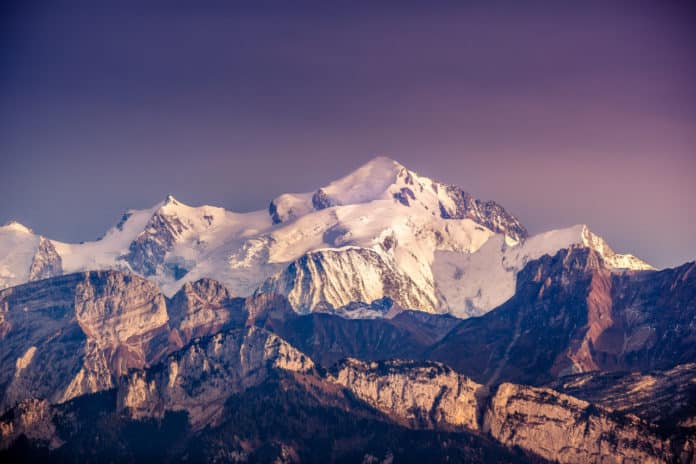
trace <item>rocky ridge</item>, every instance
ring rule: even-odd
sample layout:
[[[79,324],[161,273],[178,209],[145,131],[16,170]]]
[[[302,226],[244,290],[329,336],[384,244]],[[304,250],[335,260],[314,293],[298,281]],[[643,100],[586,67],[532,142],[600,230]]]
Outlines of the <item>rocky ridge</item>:
[[[165,411],[185,410],[194,430],[215,424],[216,417],[221,413],[225,400],[232,394],[262,383],[269,374],[269,369],[279,369],[296,372],[308,372],[315,366],[309,358],[275,335],[262,329],[252,327],[217,334],[193,344],[181,351],[169,356],[159,368],[133,373],[121,381],[118,397],[118,407],[127,411],[133,418],[152,417],[162,417]]]
[[[518,446],[533,455],[563,463],[590,462],[662,462],[678,456],[692,461],[691,442],[674,444],[656,435],[647,424],[632,416],[626,416],[550,390],[504,383],[493,392],[439,363],[417,363],[402,361],[367,363],[349,359],[324,373],[316,368],[310,359],[273,334],[257,327],[229,331],[196,341],[150,368],[134,371],[121,378],[117,387],[116,411],[140,421],[153,419],[164,420],[168,412],[186,411],[192,432],[224,424],[227,402],[236,395],[260,385],[284,372],[296,378],[309,395],[329,398],[340,393],[340,389],[382,413],[386,419],[416,430],[442,430],[490,437],[507,446]],[[8,444],[23,428],[24,424],[40,424],[36,438],[60,447],[62,439],[51,427],[56,411],[47,410],[46,404],[24,401],[0,425],[3,443]]]
[[[377,157],[344,177],[308,193],[282,195],[272,201],[268,211],[237,213],[210,206],[190,207],[170,196],[150,209],[127,211],[117,225],[96,241],[72,244],[49,240],[16,223],[0,227],[0,288],[59,274],[97,270],[117,270],[137,273],[157,284],[168,298],[174,295],[183,285],[205,278],[217,279],[239,297],[248,297],[260,291],[280,292],[288,297],[298,313],[334,311],[347,317],[380,317],[379,311],[340,311],[350,304],[369,305],[374,301],[387,297],[403,308],[438,313],[446,312],[462,318],[483,314],[504,302],[514,291],[516,274],[527,262],[575,243],[596,248],[613,269],[650,269],[649,265],[632,256],[615,253],[602,239],[584,229],[573,227],[530,238],[520,221],[495,202],[479,200],[458,187],[443,184],[413,172],[390,158]]]
[[[494,384],[506,381],[532,384],[544,383],[560,376],[599,370],[608,371],[646,369],[668,369],[679,363],[693,362],[694,356],[692,321],[696,312],[696,275],[694,262],[673,269],[631,273],[615,273],[608,267],[599,253],[587,247],[573,247],[531,262],[519,273],[516,294],[501,306],[479,318],[464,320],[456,327],[426,355],[430,359],[442,361],[484,383]]]

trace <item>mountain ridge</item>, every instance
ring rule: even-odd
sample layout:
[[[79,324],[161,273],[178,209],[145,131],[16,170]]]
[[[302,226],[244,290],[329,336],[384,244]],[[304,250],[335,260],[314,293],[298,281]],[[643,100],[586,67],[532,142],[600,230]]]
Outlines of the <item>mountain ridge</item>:
[[[170,195],[150,209],[127,211],[117,224],[96,241],[73,245],[43,238],[16,224],[0,228],[0,281],[1,288],[40,278],[74,272],[109,269],[133,272],[153,280],[169,297],[185,284],[205,277],[221,281],[238,296],[249,296],[264,290],[285,293],[299,312],[337,311],[351,303],[367,305],[386,296],[402,307],[437,313],[446,312],[462,318],[483,314],[511,297],[517,272],[530,260],[577,243],[595,247],[613,268],[643,270],[653,268],[633,255],[619,255],[584,225],[529,236],[522,223],[495,202],[478,200],[458,187],[439,183],[412,171],[390,158],[377,157],[346,176],[308,193],[281,195],[272,201],[268,211],[237,213],[213,206],[190,207]],[[298,270],[311,261],[322,269],[321,276],[305,271],[303,283],[295,282]],[[349,318],[375,313],[343,312]]]

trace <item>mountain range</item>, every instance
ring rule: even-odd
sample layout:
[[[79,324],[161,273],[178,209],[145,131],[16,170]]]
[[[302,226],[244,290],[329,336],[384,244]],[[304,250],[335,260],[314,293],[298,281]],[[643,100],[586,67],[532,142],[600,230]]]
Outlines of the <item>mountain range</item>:
[[[127,211],[117,224],[96,241],[77,244],[62,243],[33,233],[30,229],[13,221],[0,229],[0,288],[68,273],[111,269],[134,273],[154,281],[168,297],[188,282],[204,278],[215,278],[238,296],[246,297],[256,293],[276,293],[286,295],[298,313],[333,312],[349,317],[380,317],[379,312],[363,308],[387,296],[401,308],[466,317],[486,313],[514,294],[516,273],[529,261],[576,244],[595,249],[611,269],[644,270],[653,268],[635,256],[616,254],[607,243],[583,224],[530,237],[518,219],[493,201],[480,201],[460,188],[419,176],[390,158],[377,157],[345,177],[307,194],[284,194],[270,201],[268,211],[236,213],[212,206],[190,207],[170,196],[150,209]],[[359,309],[350,304],[364,303]]]
[[[166,461],[211,462],[696,462],[696,262],[660,271],[631,254],[619,254],[584,224],[531,236],[519,220],[495,202],[479,200],[462,189],[423,177],[390,159],[378,157],[341,179],[308,193],[280,195],[264,210],[241,214],[210,206],[189,207],[170,196],[150,209],[127,211],[116,225],[96,241],[70,245],[44,237],[13,221],[0,229],[0,335],[0,459],[17,462]]]

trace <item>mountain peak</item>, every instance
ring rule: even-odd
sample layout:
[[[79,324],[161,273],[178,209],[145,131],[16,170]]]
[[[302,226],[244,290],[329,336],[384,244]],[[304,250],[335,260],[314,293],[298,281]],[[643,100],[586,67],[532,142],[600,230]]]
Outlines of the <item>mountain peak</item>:
[[[615,252],[602,237],[593,232],[587,224],[580,224],[570,228],[579,234],[579,244],[592,249],[601,255],[605,262],[611,267],[615,269],[646,270],[655,270],[653,266],[631,254],[620,254]]]
[[[7,230],[12,230],[18,232],[29,234],[33,234],[34,233],[32,229],[26,226],[15,220],[11,220],[1,227]]]
[[[168,193],[163,203],[163,206],[175,205],[179,205],[180,203],[171,193],[169,195]]]
[[[359,169],[367,168],[372,169],[399,169],[406,168],[402,164],[390,157],[383,155],[377,155],[362,165]]]
[[[377,156],[345,176],[330,183],[320,190],[328,197],[334,199],[335,204],[352,204],[368,202],[385,196],[389,187],[396,183],[400,175],[410,172],[402,165],[396,161],[385,156]]]

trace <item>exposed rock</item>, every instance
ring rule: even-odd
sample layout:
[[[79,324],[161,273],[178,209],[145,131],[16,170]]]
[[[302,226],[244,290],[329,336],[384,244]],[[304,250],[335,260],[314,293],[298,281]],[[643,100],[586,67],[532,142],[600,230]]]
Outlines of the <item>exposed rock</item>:
[[[504,208],[495,202],[491,201],[484,201],[477,199],[457,186],[445,185],[444,188],[455,206],[447,208],[441,201],[439,205],[441,217],[445,219],[462,219],[467,218],[487,227],[495,232],[503,233],[518,241],[522,240],[528,236],[528,232],[517,218],[508,213]]]
[[[244,308],[247,315],[247,325],[253,325],[275,327],[289,319],[295,319],[297,315],[286,297],[275,293],[258,293],[246,299],[244,303]]]
[[[111,271],[86,273],[84,281],[80,282],[76,288],[75,305],[75,315],[80,326],[86,335],[95,341],[98,350],[104,353],[112,373],[118,376],[126,373],[129,368],[141,368],[160,357],[167,350],[168,318],[165,300],[158,288],[151,282],[140,277]]]
[[[522,447],[544,458],[562,463],[661,463],[670,459],[669,443],[648,432],[648,427],[637,418],[615,414],[581,400],[549,390],[506,383],[499,386],[485,414],[483,429],[505,445]]]
[[[485,394],[484,387],[440,364],[434,363],[421,364],[404,361],[395,361],[366,363],[350,359],[332,369],[331,379],[347,388],[359,398],[393,418],[415,428],[457,428],[464,427],[473,431],[478,430],[478,398]]]
[[[564,377],[549,384],[549,388],[604,406],[613,410],[634,414],[649,422],[658,424],[673,431],[679,428],[686,428],[696,429],[696,364],[690,362],[665,371],[633,372],[594,372]]]
[[[39,240],[39,245],[36,252],[33,257],[28,278],[29,281],[39,280],[60,275],[63,273],[62,265],[62,261],[51,241],[41,236]]]
[[[616,269],[649,270],[656,270],[653,266],[631,254],[619,254],[614,251],[603,238],[595,234],[586,226],[582,229],[582,239],[584,244],[598,252],[602,257],[605,264],[610,267]]]
[[[172,297],[167,306],[171,327],[177,330],[182,342],[182,346],[194,338],[212,334],[228,328],[243,326],[247,318],[247,313],[244,307],[244,299],[234,297],[231,292],[214,279],[202,279],[192,283],[187,283]]]
[[[539,459],[530,459],[518,450],[509,450],[488,437],[476,433],[410,429],[392,422],[380,413],[334,384],[320,381],[315,375],[276,370],[274,375],[262,384],[229,396],[220,417],[220,424],[193,431],[189,426],[184,412],[167,412],[163,418],[144,418],[137,421],[116,409],[116,392],[106,392],[77,399],[53,408],[53,421],[64,444],[58,449],[48,450],[41,441],[19,439],[8,449],[0,450],[0,462],[284,462],[290,460],[294,462],[464,462],[472,464],[496,462],[541,463]]]
[[[270,202],[268,211],[274,225],[275,224],[287,223],[315,210],[311,200],[312,194],[283,194],[276,198]],[[318,206],[322,206],[323,199],[321,195],[318,201]]]
[[[696,327],[693,323],[696,311],[696,262],[658,272],[632,272],[616,273],[606,266],[599,253],[589,248],[574,247],[531,262],[519,273],[515,295],[503,305],[479,318],[465,320],[427,354],[428,358],[444,362],[476,380],[490,384],[506,381],[533,384],[542,384],[560,376],[599,370],[611,371],[624,370],[668,369],[679,363],[696,362]]]
[[[393,194],[394,199],[398,201],[405,206],[410,206],[409,197],[411,200],[415,200],[415,195],[411,189],[406,187],[400,189],[400,191]]]
[[[213,424],[220,413],[226,399],[232,394],[263,382],[272,368],[298,372],[305,372],[314,368],[313,362],[282,339],[260,328],[252,327],[218,334],[195,343],[171,356],[157,369],[145,372],[138,371],[123,379],[119,390],[118,407],[127,410],[133,418],[146,417],[160,417],[168,410],[185,410],[194,429]]]
[[[73,375],[80,369],[86,338],[76,322],[74,311],[75,287],[85,277],[79,273],[35,282],[0,291],[1,338],[0,361],[0,413],[19,402],[32,397],[47,399],[52,402],[57,401],[70,383]]]
[[[320,188],[313,194],[312,199],[312,204],[314,209],[318,211],[324,209],[334,206],[335,204],[322,188]]]
[[[347,319],[341,316],[317,313],[299,317],[289,308],[290,317],[278,317],[266,319],[264,325],[310,356],[313,360],[323,366],[328,367],[345,358],[350,357],[366,361],[382,361],[396,358],[403,359],[422,359],[429,346],[443,338],[459,321],[451,316],[434,315],[418,311],[403,311],[390,318],[369,319]]]
[[[160,210],[155,213],[148,222],[145,229],[129,246],[129,252],[124,258],[130,265],[133,270],[145,276],[151,276],[162,272],[166,254],[173,246],[178,236],[189,228],[178,216]],[[168,198],[168,203],[175,202],[175,200]]]
[[[53,403],[65,401],[77,396],[112,388],[116,377],[131,368],[143,368],[161,357],[170,349],[168,320],[164,299],[155,285],[143,278],[114,271],[104,271],[61,276],[0,291],[0,327],[3,348],[0,352],[0,411],[4,411],[24,399],[33,398],[46,399]]]
[[[271,215],[272,223],[274,224],[278,224],[282,223],[282,219],[279,214],[277,206],[273,200],[269,204],[268,210],[270,217]]]
[[[354,302],[370,303],[386,296],[403,308],[416,308],[428,312],[435,312],[436,302],[432,300],[431,294],[415,284],[409,276],[400,272],[389,258],[373,250],[365,248],[347,248],[342,250],[322,250],[308,253],[290,264],[287,268],[264,283],[260,288],[259,293],[278,293],[286,296],[297,312],[305,314],[317,309],[330,310],[344,307]]]
[[[39,442],[47,446],[52,449],[59,447],[62,443],[56,434],[56,428],[53,422],[53,412],[49,403],[45,400],[28,399],[19,403],[14,409],[11,415],[0,418],[0,449],[6,448],[22,435],[31,440]]]

